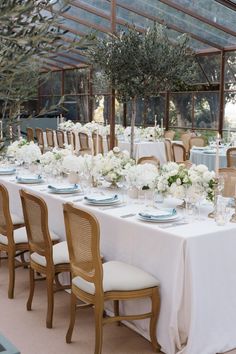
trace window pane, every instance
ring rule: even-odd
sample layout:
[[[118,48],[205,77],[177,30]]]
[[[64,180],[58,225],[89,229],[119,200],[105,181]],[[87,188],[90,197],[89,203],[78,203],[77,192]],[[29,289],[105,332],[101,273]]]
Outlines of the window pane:
[[[67,110],[66,115],[67,119],[80,121],[81,123],[88,122],[89,120],[89,108],[88,103],[89,99],[87,95],[82,95],[80,96],[65,96],[65,99],[64,106]]]
[[[192,95],[189,93],[176,93],[170,95],[170,99],[169,118],[169,126],[175,127],[186,128],[192,128],[192,119],[191,115],[192,109]]]
[[[197,128],[205,128],[218,129],[219,105],[219,93],[217,92],[203,92],[199,93],[195,93],[194,108],[194,127]]]

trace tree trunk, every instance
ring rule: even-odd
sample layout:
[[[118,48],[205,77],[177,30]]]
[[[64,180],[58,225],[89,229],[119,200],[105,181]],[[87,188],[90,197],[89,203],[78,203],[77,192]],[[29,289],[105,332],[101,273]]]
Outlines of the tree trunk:
[[[130,152],[130,157],[133,158],[134,158],[134,131],[136,115],[136,97],[132,98],[132,106],[131,123],[131,135]]]

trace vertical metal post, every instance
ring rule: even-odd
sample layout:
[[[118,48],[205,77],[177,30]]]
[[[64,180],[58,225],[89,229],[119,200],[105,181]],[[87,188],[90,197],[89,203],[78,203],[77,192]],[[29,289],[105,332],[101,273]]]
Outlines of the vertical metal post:
[[[89,121],[91,122],[93,119],[93,101],[94,103],[93,96],[93,87],[92,82],[93,70],[91,66],[89,69],[89,95],[88,99],[89,99],[88,105],[88,109]]]
[[[111,91],[111,108],[110,113],[111,111],[110,124],[110,143],[111,149],[114,147],[115,143],[115,91],[113,88]],[[116,0],[111,0],[111,32],[114,33],[116,32]]]
[[[192,103],[191,117],[192,125],[192,130],[194,130],[194,118],[195,104],[195,96],[193,91],[192,93],[192,101],[191,99]]]
[[[164,127],[167,131],[169,128],[169,107],[170,99],[170,95],[169,91],[166,91],[165,96],[165,116],[164,123]]]
[[[222,137],[223,124],[224,118],[224,90],[225,72],[225,53],[223,49],[221,52],[221,64],[220,77],[220,81],[219,100],[219,132]]]

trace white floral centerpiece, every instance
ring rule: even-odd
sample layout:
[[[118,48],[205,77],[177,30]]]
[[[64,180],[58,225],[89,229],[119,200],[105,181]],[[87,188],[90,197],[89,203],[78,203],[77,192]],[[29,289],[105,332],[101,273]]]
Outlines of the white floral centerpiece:
[[[186,189],[191,185],[191,181],[189,176],[188,169],[182,164],[178,164],[174,162],[169,162],[161,167],[159,175],[156,180],[156,188],[159,193],[166,194],[170,194],[177,198],[181,199],[185,197]]]
[[[58,126],[58,127],[60,130],[69,131],[73,129],[75,124],[71,120],[67,120],[63,122],[61,122]]]
[[[146,164],[140,164],[126,167],[125,176],[126,179],[130,187],[137,188],[142,190],[149,189],[154,189],[155,185],[155,182],[158,175],[158,169],[155,165],[148,163],[144,163]]]
[[[125,128],[120,124],[115,124],[115,135],[120,136],[124,134]],[[110,124],[108,125],[106,125],[105,130],[106,134],[110,134]]]
[[[21,139],[15,141],[11,144],[8,146],[7,151],[7,156],[11,157],[16,159],[16,154],[21,147],[27,144],[28,144],[27,140],[23,138],[19,138]]]
[[[101,172],[105,179],[113,184],[114,184],[120,181],[123,177],[127,169],[134,164],[134,160],[130,159],[128,151],[122,151],[117,147],[115,147],[104,156],[103,159],[101,166],[102,168]]]
[[[155,141],[163,137],[163,129],[161,129],[158,125],[154,127],[147,127],[143,129],[141,134],[144,139],[150,141]]]
[[[76,122],[74,125],[73,130],[80,132],[79,131],[81,130],[82,126],[83,125],[79,122]]]
[[[41,157],[41,152],[39,146],[33,142],[28,142],[25,138],[21,138],[10,145],[7,150],[7,155],[12,157],[19,161],[19,162],[24,163],[31,164],[38,163]]]
[[[42,155],[40,161],[45,173],[47,174],[51,174],[53,176],[57,176],[64,172],[63,161],[66,156],[71,155],[71,151],[69,148],[61,149],[54,148],[52,151],[49,151]]]
[[[209,171],[207,167],[207,166],[201,164],[199,165],[194,165],[188,170],[190,181],[191,179],[191,185],[190,189],[188,193],[189,197],[193,200],[197,200],[199,197],[203,197],[211,201],[213,200],[214,196],[214,188],[216,184],[215,173],[214,171]]]
[[[88,131],[91,136],[93,132],[97,132],[97,130],[99,134],[103,136],[104,135],[106,135],[106,127],[105,127],[102,125],[97,123],[97,122],[94,121],[86,123],[83,127],[83,130]]]
[[[125,141],[129,141],[130,143],[131,135],[131,127],[129,126],[130,127],[126,127],[124,131],[124,133]],[[136,140],[136,141],[140,139],[141,134],[141,130],[137,127],[134,127],[134,140]]]

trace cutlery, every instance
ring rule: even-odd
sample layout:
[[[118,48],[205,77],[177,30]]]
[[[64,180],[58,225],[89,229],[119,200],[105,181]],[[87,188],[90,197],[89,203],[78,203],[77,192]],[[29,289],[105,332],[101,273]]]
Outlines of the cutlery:
[[[187,222],[175,222],[170,224],[164,225],[158,225],[159,227],[164,229],[167,228],[178,226],[185,225],[189,223]]]
[[[132,213],[128,214],[122,215],[119,217],[123,218],[126,218],[131,217],[137,215],[135,213]]]
[[[121,204],[109,206],[100,207],[99,209],[103,210],[107,210],[115,208],[125,207],[127,205],[124,203]]]

